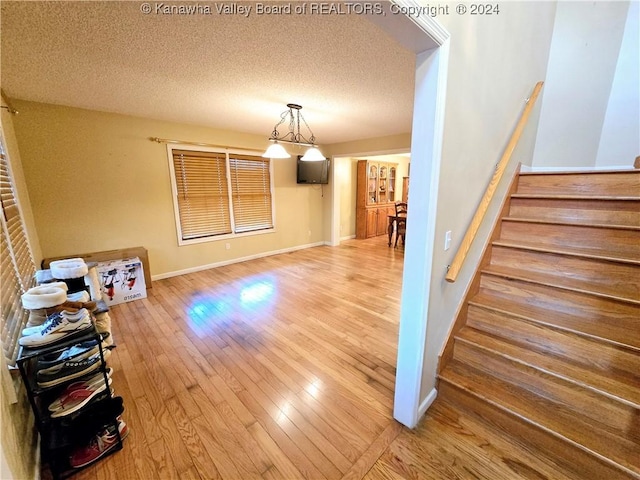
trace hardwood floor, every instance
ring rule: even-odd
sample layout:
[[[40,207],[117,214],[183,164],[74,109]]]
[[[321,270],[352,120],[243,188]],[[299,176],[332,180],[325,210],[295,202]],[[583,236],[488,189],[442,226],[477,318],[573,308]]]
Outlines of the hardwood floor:
[[[387,247],[386,235],[365,241],[351,240],[337,248],[319,247],[223,267],[154,282],[145,299],[112,307],[113,334],[117,345],[110,358],[115,394],[124,397],[124,418],[130,430],[123,450],[76,474],[75,479],[127,478],[263,479],[320,479],[361,478],[402,428],[392,418],[403,251]]]
[[[114,307],[111,312],[116,347],[110,358],[115,394],[124,397],[124,418],[130,430],[123,449],[73,476],[74,480],[139,479],[407,479],[564,479],[561,469],[510,439],[475,417],[468,416],[437,399],[418,429],[408,430],[392,419],[403,250],[388,248],[386,235],[372,239],[347,241],[337,248],[321,247],[261,259],[154,282],[148,298]]]

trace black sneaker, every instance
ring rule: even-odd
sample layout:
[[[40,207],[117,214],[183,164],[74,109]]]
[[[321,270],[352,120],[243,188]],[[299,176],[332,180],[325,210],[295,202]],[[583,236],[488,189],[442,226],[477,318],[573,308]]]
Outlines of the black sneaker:
[[[68,416],[58,419],[63,427],[73,426],[73,430],[77,441],[86,441],[97,429],[113,421],[114,418],[120,415],[124,412],[124,406],[122,397],[112,397],[110,392],[105,391],[80,410]]]
[[[38,371],[36,377],[38,386],[43,388],[50,387],[63,383],[69,380],[77,378],[85,374],[98,369],[101,364],[101,358],[99,352],[88,358],[80,360],[70,359],[56,366],[47,369],[43,371]]]

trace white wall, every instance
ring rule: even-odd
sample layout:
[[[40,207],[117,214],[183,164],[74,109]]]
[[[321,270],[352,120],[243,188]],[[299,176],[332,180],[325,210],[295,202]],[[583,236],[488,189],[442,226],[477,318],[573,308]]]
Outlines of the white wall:
[[[356,232],[356,195],[357,173],[357,161],[349,157],[338,157],[333,160],[337,162],[336,165],[334,183],[340,191],[339,197],[340,201],[340,239],[355,236]]]
[[[593,2],[573,1],[558,2],[543,99],[540,123],[533,160],[533,167],[561,166],[566,167],[595,167],[601,134],[628,11],[629,2],[604,1]]]
[[[635,1],[630,3],[623,37],[601,135],[596,162],[597,167],[628,166],[632,165],[634,158],[640,154],[640,33],[639,29],[640,17],[640,2]]]
[[[456,283],[445,282],[446,268],[451,262],[522,111],[535,83],[545,79],[556,7],[555,2],[502,2],[499,15],[489,17],[454,15],[437,18],[451,34],[443,146],[437,200],[437,213],[433,259],[431,263],[427,327],[420,400],[422,404],[435,385],[438,357],[462,297],[479,259],[487,229],[482,230],[473,246]],[[514,153],[514,159],[530,165],[539,114],[536,108],[524,132],[524,138]],[[419,183],[420,155],[412,150],[410,201],[413,207],[416,197],[422,198],[430,186]],[[450,251],[443,251],[445,233],[448,229],[454,233]],[[409,221],[407,252],[413,249],[411,236],[413,227]],[[486,215],[489,222],[498,209],[494,208]],[[414,129],[413,136],[425,134]],[[500,187],[503,193],[505,180]]]

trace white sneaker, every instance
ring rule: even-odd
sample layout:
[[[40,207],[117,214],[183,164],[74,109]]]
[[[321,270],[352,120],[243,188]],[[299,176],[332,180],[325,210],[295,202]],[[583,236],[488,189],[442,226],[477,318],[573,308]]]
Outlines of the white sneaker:
[[[86,309],[82,309],[75,313],[71,313],[64,311],[60,315],[53,318],[51,322],[44,326],[40,332],[25,336],[19,339],[19,345],[26,347],[38,347],[48,345],[85,330],[92,326],[92,322],[89,313]]]

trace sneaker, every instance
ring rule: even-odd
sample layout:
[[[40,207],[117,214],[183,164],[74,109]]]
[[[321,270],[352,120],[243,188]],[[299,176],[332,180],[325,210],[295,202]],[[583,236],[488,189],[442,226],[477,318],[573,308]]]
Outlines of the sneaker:
[[[111,396],[109,392],[104,391],[96,397],[83,408],[76,412],[59,420],[62,427],[73,427],[76,438],[84,438],[88,440],[93,437],[96,431],[124,412],[124,407],[123,398],[118,396]]]
[[[71,313],[64,311],[58,316],[53,317],[40,332],[25,336],[19,339],[19,345],[30,348],[44,346],[59,341],[90,328],[93,326],[90,315],[86,309],[82,309],[75,313]]]
[[[80,360],[71,359],[44,371],[38,371],[36,377],[38,386],[45,388],[61,384],[69,380],[74,379],[98,369],[101,364],[101,359],[99,353],[88,358]]]
[[[62,315],[62,311],[56,311],[47,315],[42,323],[24,328],[21,332],[22,336],[28,336],[39,333],[52,323],[58,318]]]
[[[92,438],[88,445],[76,449],[70,456],[70,466],[73,468],[81,468],[94,462],[105,455],[119,444],[116,430],[113,425],[110,425]],[[118,419],[117,429],[120,434],[120,438],[124,440],[128,434],[128,428],[124,421]]]
[[[99,373],[97,378],[92,377],[90,381],[76,383],[84,383],[82,386],[76,384],[73,390],[69,391],[48,406],[51,413],[51,418],[63,417],[78,411],[101,393],[107,389],[107,385],[104,380],[102,373]],[[110,377],[107,381],[110,387],[112,382]],[[111,393],[113,396],[113,389]]]
[[[62,409],[72,401],[76,391],[98,388],[102,385],[104,388],[104,374],[100,371],[85,381],[78,381],[68,385],[57,399],[49,405],[48,409],[51,413]],[[113,368],[107,368],[106,375],[110,385],[112,382],[111,377],[113,372]]]
[[[38,358],[37,365],[38,365],[37,370],[44,370],[55,366],[69,359],[80,360],[87,358],[99,352],[99,347],[98,340],[89,340],[87,341],[78,343],[60,352],[56,352],[48,355],[44,355]],[[101,343],[104,354],[106,358],[107,353],[106,336],[101,334],[102,339]]]

